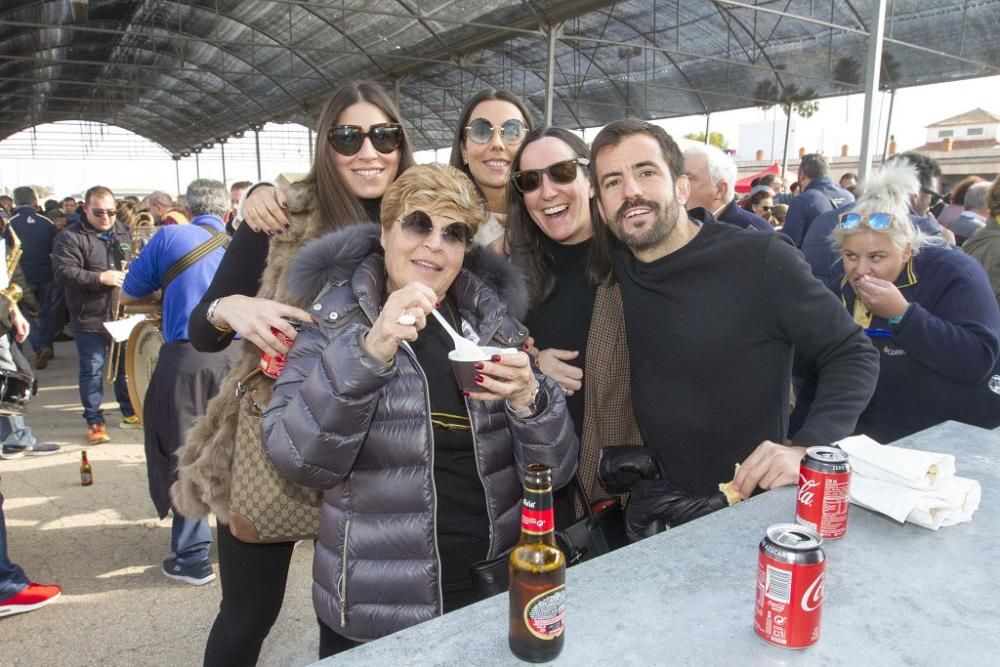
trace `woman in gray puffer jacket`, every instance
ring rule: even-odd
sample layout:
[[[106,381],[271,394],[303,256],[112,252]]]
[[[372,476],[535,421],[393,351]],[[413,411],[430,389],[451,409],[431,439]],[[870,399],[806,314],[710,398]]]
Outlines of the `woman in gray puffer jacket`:
[[[530,463],[551,465],[555,486],[565,485],[574,473],[578,444],[561,389],[551,380],[533,370],[521,348],[529,333],[511,314],[522,314],[527,301],[523,278],[502,258],[470,244],[485,213],[470,180],[452,167],[425,165],[411,168],[390,187],[382,201],[382,225],[356,225],[317,240],[304,249],[289,271],[289,289],[310,300],[314,320],[298,335],[263,421],[267,453],[281,472],[298,483],[325,489],[323,514],[314,565],[314,601],[321,624],[320,657],[345,649],[354,641],[378,638],[476,600],[469,566],[504,554],[518,541],[523,472]],[[480,391],[462,394],[446,357],[454,344],[429,312],[436,307],[462,334],[480,344],[519,348],[478,365]]]

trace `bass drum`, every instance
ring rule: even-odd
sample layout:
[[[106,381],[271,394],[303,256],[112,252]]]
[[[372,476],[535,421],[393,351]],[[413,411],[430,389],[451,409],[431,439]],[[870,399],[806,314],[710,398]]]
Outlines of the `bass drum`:
[[[20,372],[0,369],[0,416],[8,416],[23,415],[32,396],[35,385],[33,376]]]
[[[143,320],[133,328],[126,345],[125,366],[129,396],[136,414],[142,419],[143,412],[143,402],[155,369],[163,342],[163,338],[160,326],[160,320],[156,318]]]

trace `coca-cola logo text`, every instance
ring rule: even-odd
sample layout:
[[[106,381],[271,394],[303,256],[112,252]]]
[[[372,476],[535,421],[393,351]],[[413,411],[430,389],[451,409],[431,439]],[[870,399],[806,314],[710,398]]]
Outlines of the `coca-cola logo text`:
[[[825,572],[822,572],[806,590],[803,595],[801,601],[801,606],[804,611],[809,612],[815,611],[822,603],[825,581]]]
[[[806,506],[811,506],[817,494],[812,490],[819,486],[820,482],[814,479],[811,480],[800,474],[800,482],[798,492],[798,501]]]

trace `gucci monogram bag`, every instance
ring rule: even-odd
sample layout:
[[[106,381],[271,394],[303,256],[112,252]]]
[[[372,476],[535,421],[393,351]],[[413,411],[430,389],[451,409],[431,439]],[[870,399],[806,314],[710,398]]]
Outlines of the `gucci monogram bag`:
[[[263,394],[269,393],[271,381],[255,370],[238,383],[239,408],[232,468],[229,529],[240,541],[252,543],[281,542],[315,538],[319,529],[322,494],[319,490],[301,486],[285,479],[266,456],[262,439],[261,425],[264,406]]]

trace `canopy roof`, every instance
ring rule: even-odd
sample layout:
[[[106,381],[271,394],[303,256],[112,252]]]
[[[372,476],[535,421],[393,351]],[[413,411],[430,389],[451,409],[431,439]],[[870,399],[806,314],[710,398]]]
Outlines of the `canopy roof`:
[[[74,119],[100,121],[135,131],[178,156],[270,121],[296,121],[310,126],[327,93],[346,80],[366,77],[380,82],[397,97],[416,149],[448,146],[465,98],[487,86],[508,88],[521,95],[540,121],[546,104],[549,26],[555,26],[552,64],[553,124],[574,128],[602,125],[627,113],[644,118],[684,116],[797,99],[812,99],[861,91],[871,2],[856,0],[456,0],[6,0],[0,14],[0,139],[37,124]],[[1000,0],[892,0],[888,5],[882,86],[903,87],[1000,73]]]

